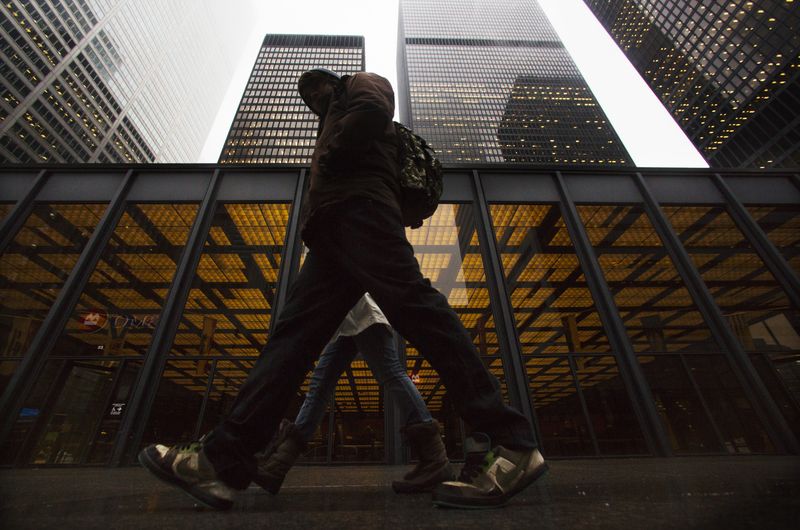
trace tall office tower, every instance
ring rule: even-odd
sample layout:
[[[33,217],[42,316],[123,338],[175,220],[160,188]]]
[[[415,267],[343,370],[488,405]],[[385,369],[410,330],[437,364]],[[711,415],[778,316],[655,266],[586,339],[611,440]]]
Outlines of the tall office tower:
[[[212,0],[40,0],[9,0],[2,3],[0,66],[0,162],[196,162],[223,98],[248,31],[250,3],[223,4]]]
[[[672,0],[584,0],[686,133],[713,167],[795,167],[800,165],[800,92],[800,6],[790,0],[698,0],[691,2],[676,2]]]
[[[430,141],[445,163],[487,163],[600,164],[632,164],[631,160],[583,78],[535,0],[401,0],[398,39],[398,79],[401,120]]]
[[[365,69],[364,38],[358,36],[302,35],[266,35],[219,159],[219,163],[267,163],[301,165],[309,165],[316,137],[318,120],[297,94],[297,81],[303,72],[314,67],[324,67],[342,74],[352,74]]]

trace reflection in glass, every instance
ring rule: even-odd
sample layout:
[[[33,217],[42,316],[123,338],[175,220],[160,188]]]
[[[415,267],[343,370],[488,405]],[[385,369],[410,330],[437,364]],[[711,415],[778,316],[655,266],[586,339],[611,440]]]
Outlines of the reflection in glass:
[[[731,329],[746,351],[754,353],[759,352],[778,356],[790,363],[800,361],[800,312],[790,304],[788,297],[729,215],[721,206],[666,206],[662,209],[671,222]],[[789,229],[797,223],[796,216],[788,215],[786,209],[775,208],[776,213],[772,215],[762,209],[756,211],[760,216],[758,220],[766,228],[777,225],[768,234],[790,259],[790,263],[796,260],[796,234],[789,234]],[[792,391],[794,403],[800,402],[800,389],[796,386],[786,386]],[[790,422],[795,414],[789,413],[786,417]]]
[[[154,440],[178,441],[183,433],[193,437],[200,420],[200,435],[214,427],[227,411],[231,401],[267,340],[279,270],[291,205],[287,203],[219,203],[216,208],[169,356],[172,360],[162,376],[160,389],[153,406],[145,437]],[[181,415],[171,414],[172,401],[179,395],[185,397],[187,407]],[[216,366],[207,400],[205,396],[214,361]],[[201,405],[206,408],[201,419]],[[169,432],[163,432],[169,423]]]
[[[710,332],[642,207],[637,205],[579,205],[577,208],[631,342],[637,352],[657,352],[720,351],[710,336]]]
[[[0,358],[18,358],[24,355],[34,335],[39,328],[106,208],[106,204],[37,204],[0,259]]]
[[[772,243],[776,247],[796,273],[800,276],[800,206],[796,205],[778,206],[748,206],[747,209]]]
[[[721,443],[702,400],[697,391],[684,360],[681,355],[640,355],[639,360],[655,401],[656,408],[662,420],[673,451],[677,454],[687,454],[715,452],[721,452]]]
[[[490,207],[496,237],[514,312],[520,342],[525,356],[549,353],[585,352],[608,352],[609,345],[570,238],[557,206],[520,204],[506,205],[495,204]]]
[[[529,367],[532,400],[544,449],[548,456],[591,455],[595,454],[589,427],[583,408],[579,394],[576,390],[577,383],[574,371],[571,367],[569,358],[563,357],[538,357]]]
[[[791,308],[789,301],[781,288],[752,247],[735,225],[728,213],[721,207],[685,206],[665,206],[664,210],[719,307],[722,311],[731,329],[747,351],[757,351],[800,350],[800,326],[797,311]]]
[[[701,388],[708,407],[718,427],[726,449],[730,453],[774,452],[774,448],[749,400],[744,399],[739,383],[724,356],[697,355],[684,357],[693,377]]]
[[[800,364],[795,354],[751,354],[751,359],[760,376],[775,402],[785,416],[790,427],[800,439],[800,403],[798,399],[800,395]]]
[[[643,454],[648,451],[624,384],[620,376],[616,361],[612,356],[575,356],[576,374],[587,408],[590,422],[597,441],[600,454],[616,455],[633,454]]]
[[[533,404],[546,452],[560,455],[609,454],[639,454],[648,451],[613,357],[609,356],[573,355],[610,352],[609,344],[559,209],[555,204],[494,204],[489,207],[513,309],[527,373],[530,381]],[[556,362],[552,354],[563,356],[563,361]]]
[[[198,435],[209,432],[221,422],[230,409],[239,389],[244,382],[250,370],[255,363],[255,359],[249,360],[236,360],[223,360],[211,361],[207,364],[198,363],[203,367],[203,371],[212,376],[212,382],[201,419]],[[201,371],[194,371],[198,382],[203,381],[203,385],[207,384],[207,380]],[[164,377],[170,375],[165,372]],[[196,392],[201,392],[198,387]]]
[[[66,371],[61,375],[61,379],[66,378],[57,398],[44,412],[48,419],[28,461],[33,464],[69,464],[82,462],[81,454],[88,446],[93,424],[100,415],[107,395],[113,382],[113,367],[116,363],[69,363]]]

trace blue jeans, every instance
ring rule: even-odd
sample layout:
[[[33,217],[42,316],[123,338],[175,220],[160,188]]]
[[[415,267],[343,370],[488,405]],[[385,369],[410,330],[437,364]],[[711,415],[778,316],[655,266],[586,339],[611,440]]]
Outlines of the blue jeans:
[[[419,392],[399,360],[392,331],[388,326],[381,324],[374,324],[357,335],[353,336],[341,336],[327,345],[320,357],[311,377],[309,389],[295,422],[302,439],[307,442],[311,439],[324,414],[326,406],[341,375],[351,363],[357,353],[361,353],[376,379],[388,392],[399,406],[401,417],[407,425],[423,422],[431,422],[432,418]]]

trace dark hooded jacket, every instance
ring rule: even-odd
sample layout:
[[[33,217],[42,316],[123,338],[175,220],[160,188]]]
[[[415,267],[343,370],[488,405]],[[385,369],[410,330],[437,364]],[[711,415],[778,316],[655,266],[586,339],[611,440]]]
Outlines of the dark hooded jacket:
[[[391,85],[385,78],[373,73],[361,72],[351,76],[343,76],[341,85],[330,101],[326,115],[322,117],[322,122],[312,158],[309,186],[301,222],[303,238],[307,241],[313,227],[315,216],[321,209],[334,208],[337,203],[356,197],[372,199],[400,212],[399,199],[400,190],[397,179],[399,169],[398,142],[392,120],[394,113],[394,95]]]

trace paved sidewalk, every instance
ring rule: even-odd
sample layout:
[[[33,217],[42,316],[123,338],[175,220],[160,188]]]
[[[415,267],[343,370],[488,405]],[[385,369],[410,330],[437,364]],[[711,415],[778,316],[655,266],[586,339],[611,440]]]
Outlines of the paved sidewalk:
[[[153,479],[141,468],[20,469],[0,471],[0,528],[297,528],[398,529],[421,528],[520,528],[551,529],[614,528],[629,530],[666,528],[775,529],[800,528],[800,457],[713,457],[707,458],[573,460],[551,462],[551,472],[532,487],[515,497],[507,507],[488,511],[466,511],[433,508],[428,495],[395,496],[388,484],[406,468],[387,466],[297,467],[291,472],[280,495],[272,497],[253,486],[240,495],[232,512],[220,513],[194,507],[192,500],[179,491]]]

